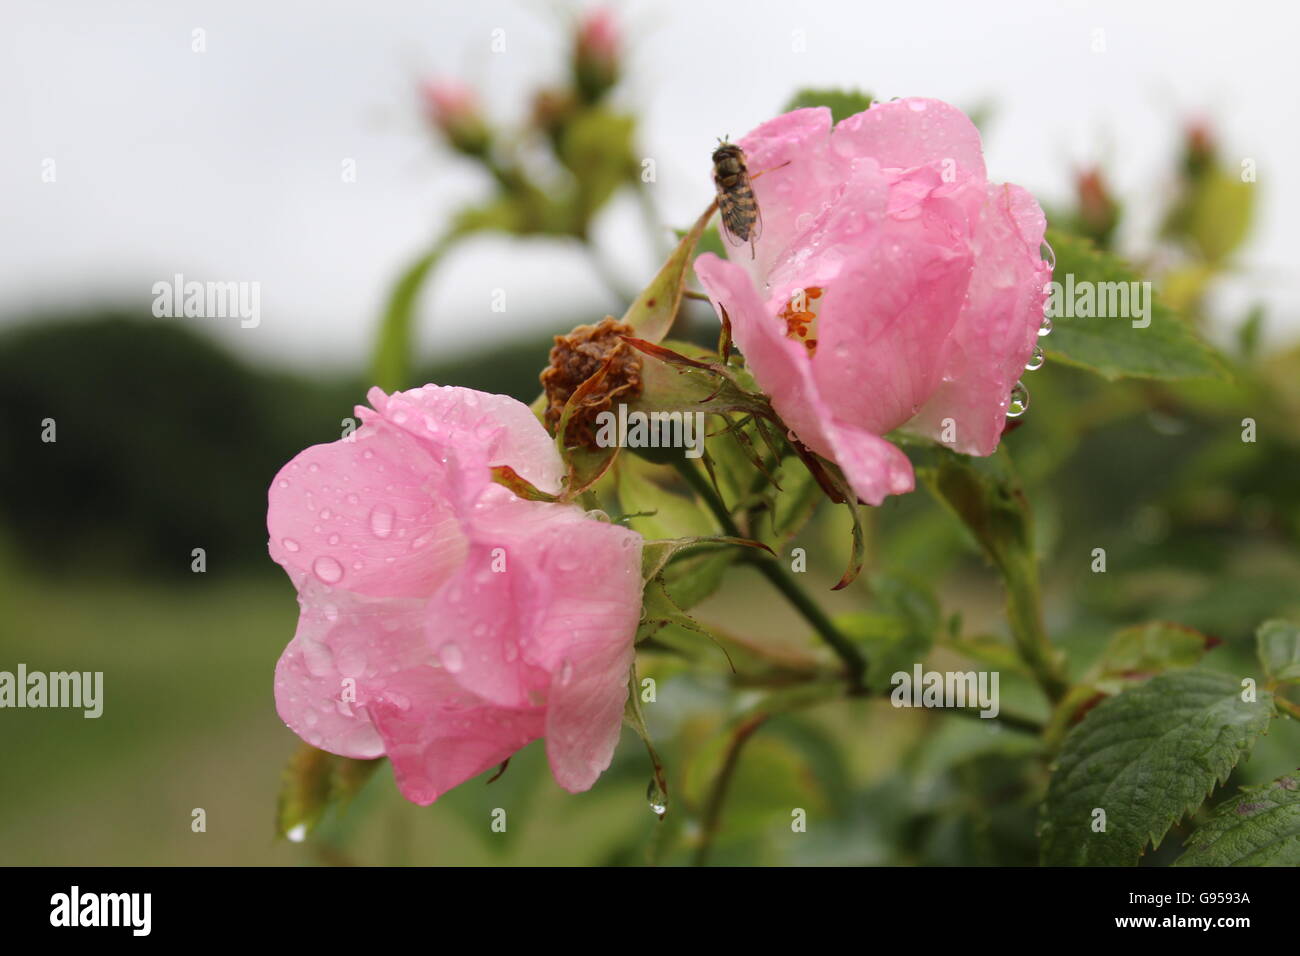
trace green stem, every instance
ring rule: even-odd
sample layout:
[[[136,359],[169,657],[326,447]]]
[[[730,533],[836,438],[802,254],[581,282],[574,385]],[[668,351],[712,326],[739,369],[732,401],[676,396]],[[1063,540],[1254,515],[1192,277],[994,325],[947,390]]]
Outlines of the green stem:
[[[1007,562],[1000,566],[1007,590],[1007,615],[1012,634],[1021,658],[1029,668],[1048,699],[1054,704],[1059,703],[1069,690],[1069,683],[1064,674],[1060,656],[1048,637],[1043,621],[1040,587],[1036,562],[1031,553],[1021,562]]]
[[[739,761],[740,752],[747,741],[767,719],[768,714],[760,713],[749,718],[739,725],[732,735],[722,766],[714,780],[705,807],[702,836],[693,861],[695,866],[707,865],[714,841],[721,827],[722,813],[731,780]]]
[[[848,681],[850,695],[864,694],[863,680],[867,662],[855,645],[844,636],[816,602],[805,592],[775,559],[759,552],[747,551],[743,559],[757,569],[789,602],[808,622],[821,639],[833,650],[842,661]],[[685,460],[677,464],[677,469],[715,515],[726,534],[738,537],[746,537],[705,476]]]

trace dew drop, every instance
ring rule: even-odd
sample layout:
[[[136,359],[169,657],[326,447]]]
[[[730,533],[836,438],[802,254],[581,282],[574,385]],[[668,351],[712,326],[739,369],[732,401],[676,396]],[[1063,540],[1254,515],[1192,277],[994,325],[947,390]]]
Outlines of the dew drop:
[[[1056,266],[1056,258],[1053,247],[1044,239],[1040,246],[1040,255],[1047,264],[1050,269],[1054,270]]]
[[[340,563],[332,557],[324,555],[317,558],[313,563],[312,569],[317,578],[327,584],[334,584],[341,580],[344,572]]]
[[[369,525],[372,532],[378,538],[387,538],[393,530],[395,515],[393,509],[387,504],[378,504],[371,510],[369,518]]]
[[[1044,316],[1043,320],[1037,333],[1039,337],[1044,337],[1051,333],[1053,327],[1053,323],[1051,317]]]
[[[300,549],[300,545],[296,540],[289,538],[284,538],[281,543],[285,550],[294,553],[298,552]]]
[[[438,653],[441,662],[448,672],[454,674],[460,672],[464,664],[463,654],[458,645],[453,642],[442,645]]]
[[[656,779],[652,778],[649,782],[646,792],[647,799],[650,809],[658,816],[662,818],[666,813],[668,801],[666,794]]]
[[[1025,371],[1036,371],[1042,368],[1045,362],[1045,356],[1043,348],[1039,345],[1035,345],[1031,356],[1025,366]]]
[[[1010,393],[1006,415],[1010,418],[1018,418],[1028,410],[1029,404],[1029,392],[1022,382],[1017,382]]]

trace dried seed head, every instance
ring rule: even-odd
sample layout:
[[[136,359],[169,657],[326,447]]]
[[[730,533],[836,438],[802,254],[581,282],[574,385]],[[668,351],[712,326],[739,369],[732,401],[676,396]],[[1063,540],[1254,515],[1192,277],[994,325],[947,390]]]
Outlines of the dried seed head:
[[[609,366],[603,383],[585,397],[570,419],[566,441],[569,446],[596,448],[596,416],[602,411],[610,410],[616,399],[627,401],[641,394],[641,360],[635,349],[624,341],[620,336],[634,334],[634,328],[609,317],[596,325],[582,325],[563,336],[556,336],[547,368],[539,375],[547,398],[545,417],[547,428],[554,434],[569,399],[576,389],[598,372],[608,360]]]

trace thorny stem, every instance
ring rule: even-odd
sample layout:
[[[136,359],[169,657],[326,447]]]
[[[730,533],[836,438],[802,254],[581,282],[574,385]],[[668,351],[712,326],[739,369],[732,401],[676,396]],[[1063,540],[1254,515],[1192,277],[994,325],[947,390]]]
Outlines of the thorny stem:
[[[752,565],[770,582],[811,625],[820,638],[837,654],[843,663],[851,696],[864,693],[863,679],[866,668],[866,661],[857,648],[844,636],[816,602],[803,590],[774,558],[756,553],[746,554],[743,560]],[[678,470],[718,519],[725,533],[737,537],[745,537],[707,479],[691,465],[683,461],[678,466]]]
[[[703,821],[703,833],[693,861],[696,866],[706,866],[715,839],[721,825],[722,813],[731,779],[739,762],[740,751],[748,740],[769,717],[767,713],[759,713],[742,722],[732,734],[722,766],[714,780],[706,804]]]

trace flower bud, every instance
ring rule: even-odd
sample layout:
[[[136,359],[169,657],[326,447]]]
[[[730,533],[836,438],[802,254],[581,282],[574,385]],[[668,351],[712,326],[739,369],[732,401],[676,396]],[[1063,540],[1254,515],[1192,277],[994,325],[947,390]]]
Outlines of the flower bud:
[[[477,96],[471,88],[456,81],[435,80],[422,83],[421,92],[427,117],[457,151],[474,156],[485,155],[490,142],[490,132],[483,117]]]
[[[1107,247],[1119,220],[1119,206],[1112,196],[1098,166],[1078,172],[1075,183],[1078,208],[1078,220],[1082,232],[1103,248]]]
[[[597,102],[618,82],[620,71],[621,38],[611,10],[604,7],[597,7],[587,12],[579,22],[573,54],[573,67],[575,83],[582,100],[589,103]]]

